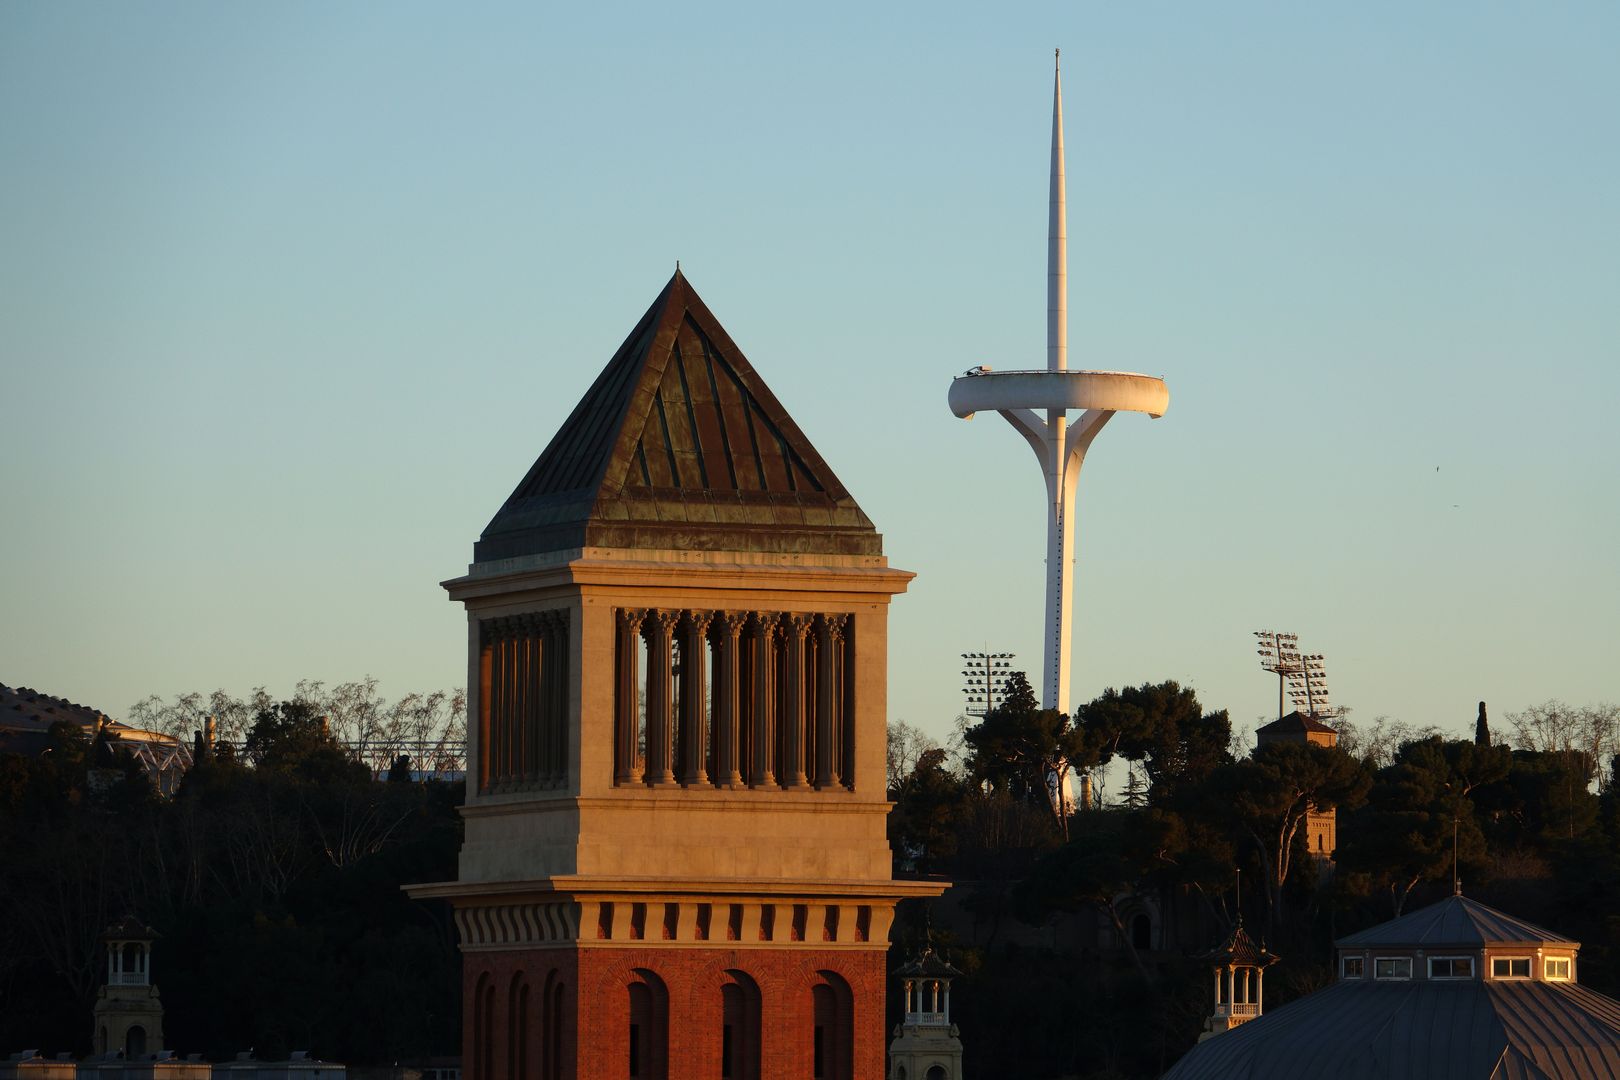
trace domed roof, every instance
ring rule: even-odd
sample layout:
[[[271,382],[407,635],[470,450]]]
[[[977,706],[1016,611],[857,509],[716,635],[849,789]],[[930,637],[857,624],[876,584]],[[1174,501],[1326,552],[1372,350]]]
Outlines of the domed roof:
[[[1340,948],[1396,947],[1429,948],[1437,946],[1457,946],[1473,948],[1497,945],[1529,945],[1554,944],[1563,947],[1578,947],[1579,943],[1546,929],[1516,918],[1461,895],[1453,896],[1395,919],[1339,939],[1334,943]]]

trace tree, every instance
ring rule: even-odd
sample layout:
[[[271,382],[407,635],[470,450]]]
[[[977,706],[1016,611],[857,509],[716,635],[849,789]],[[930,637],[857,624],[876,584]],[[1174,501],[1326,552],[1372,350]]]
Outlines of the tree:
[[[921,757],[927,752],[937,748],[937,744],[925,733],[901,720],[889,722],[887,727],[886,750],[886,790],[892,793],[911,775]]]
[[[1112,688],[1076,711],[1075,719],[1089,743],[1095,746],[1098,763],[1105,764],[1116,755],[1141,764],[1147,778],[1150,795],[1157,805],[1173,801],[1181,789],[1197,785],[1218,767],[1230,763],[1231,725],[1226,710],[1204,714],[1193,690],[1171,681],[1116,690]]]
[[[259,770],[292,774],[302,780],[316,783],[370,781],[370,769],[352,759],[343,745],[332,735],[327,721],[308,702],[286,701],[260,709],[244,743],[244,756]]]
[[[1491,738],[1487,715],[1487,704],[1481,700],[1478,704],[1478,711],[1475,730],[1475,743],[1481,747],[1490,746]]]
[[[1009,678],[1003,703],[987,712],[981,722],[962,733],[967,751],[966,767],[969,779],[1024,800],[1046,800],[1061,831],[1067,834],[1067,809],[1062,800],[1047,798],[1047,776],[1055,776],[1062,792],[1072,771],[1090,769],[1097,761],[1097,751],[1084,732],[1059,711],[1040,709],[1025,675],[1016,671]]]
[[[1608,703],[1576,708],[1554,699],[1507,716],[1513,731],[1513,745],[1520,750],[1578,756],[1588,767],[1585,782],[1604,779],[1596,773],[1597,764],[1620,752],[1620,706]]]
[[[1375,880],[1383,881],[1389,891],[1393,915],[1400,916],[1413,889],[1423,880],[1448,877],[1455,867],[1484,868],[1487,848],[1470,797],[1476,790],[1499,784],[1508,776],[1511,755],[1507,748],[1433,737],[1402,745],[1393,764],[1377,773],[1368,805],[1348,829],[1343,830],[1342,860],[1348,868],[1364,870]]]
[[[889,818],[891,841],[895,851],[914,858],[920,870],[931,870],[956,853],[959,823],[966,798],[962,782],[945,768],[946,750],[936,747],[924,752],[910,773],[893,792],[895,807]]]
[[[1084,830],[1037,863],[1028,877],[1014,889],[1014,906],[1022,920],[1039,923],[1054,912],[1072,912],[1094,907],[1107,917],[1143,980],[1153,981],[1124,922],[1119,903],[1148,876],[1170,864],[1172,853],[1181,847],[1184,839],[1175,816],[1149,811],[1110,810],[1087,815]]]
[[[1334,808],[1353,809],[1365,798],[1371,784],[1371,774],[1364,763],[1334,748],[1298,743],[1270,743],[1258,747],[1250,758],[1224,766],[1212,773],[1205,792],[1212,800],[1209,811],[1231,822],[1254,843],[1264,872],[1268,910],[1274,925],[1283,915],[1283,888],[1290,875],[1299,839],[1310,813]]]

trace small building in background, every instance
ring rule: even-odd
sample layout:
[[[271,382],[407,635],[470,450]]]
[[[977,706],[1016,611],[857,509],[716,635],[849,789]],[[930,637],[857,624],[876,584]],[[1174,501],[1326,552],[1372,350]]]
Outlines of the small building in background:
[[[1336,941],[1338,979],[1326,988],[1197,1045],[1165,1075],[1164,1080],[1243,1080],[1310,1076],[1316,1080],[1376,1080],[1423,1077],[1432,1080],[1575,1080],[1620,1076],[1620,1003],[1577,984],[1579,943],[1459,895]]]
[[[107,950],[107,981],[98,991],[94,1011],[92,1044],[96,1054],[121,1053],[126,1060],[138,1059],[163,1046],[163,1009],[156,986],[151,983],[151,947],[158,934],[132,915],[127,915],[107,929],[101,939]]]
[[[1254,942],[1244,929],[1240,914],[1229,936],[1220,946],[1200,958],[1212,966],[1214,973],[1214,1004],[1211,1016],[1206,1019],[1200,1042],[1257,1018],[1263,1014],[1263,977],[1265,969],[1281,959]]]
[[[1338,732],[1313,715],[1296,711],[1257,729],[1255,735],[1257,748],[1272,743],[1311,744],[1330,748],[1337,747]],[[1308,851],[1317,860],[1331,860],[1336,850],[1336,809],[1331,807],[1324,810],[1310,810],[1306,823]]]

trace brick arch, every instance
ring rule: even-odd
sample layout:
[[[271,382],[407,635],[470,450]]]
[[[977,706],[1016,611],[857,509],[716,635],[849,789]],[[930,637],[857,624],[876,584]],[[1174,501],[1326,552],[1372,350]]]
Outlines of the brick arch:
[[[477,972],[473,981],[467,1014],[470,1018],[470,1031],[466,1033],[467,1044],[472,1049],[467,1061],[469,1080],[493,1080],[493,975],[488,969]]]
[[[854,1080],[855,1009],[855,994],[850,982],[839,973],[824,967],[817,969],[809,985],[811,1005],[813,1076],[834,1080]]]
[[[520,968],[512,974],[507,987],[505,1018],[506,1036],[506,1080],[533,1080],[531,1065],[534,1059],[533,1026],[530,1022],[531,996],[530,984],[526,971]]]

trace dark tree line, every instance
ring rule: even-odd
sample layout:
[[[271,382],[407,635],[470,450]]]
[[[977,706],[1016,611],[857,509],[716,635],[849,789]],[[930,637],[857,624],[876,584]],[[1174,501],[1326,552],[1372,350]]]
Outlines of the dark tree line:
[[[1571,711],[1553,702],[1511,719],[1517,746],[1493,740],[1482,711],[1473,740],[1383,722],[1360,733],[1344,722],[1342,748],[1275,742],[1238,756],[1226,712],[1204,710],[1192,690],[1171,682],[1108,691],[1067,716],[1041,709],[1020,677],[1001,706],[962,731],[956,754],[925,746],[908,730],[910,770],[891,775],[891,838],[900,868],[950,877],[976,928],[971,940],[955,941],[951,960],[967,972],[953,996],[973,1076],[1155,1077],[1193,1043],[1209,1010],[1209,972],[1191,957],[1215,945],[1239,915],[1238,875],[1244,924],[1285,959],[1266,983],[1268,1010],[1332,979],[1332,940],[1450,894],[1455,872],[1470,896],[1583,940],[1582,982],[1605,993],[1620,991],[1620,921],[1608,916],[1620,900],[1620,797],[1612,783],[1620,758],[1595,760],[1608,707]],[[1118,760],[1136,779],[1124,796],[1065,817],[1050,796],[1046,777],[1066,766],[1078,774]],[[1124,907],[1145,895],[1192,917],[1201,937],[1138,948]],[[1330,870],[1307,849],[1307,814],[1330,806],[1338,813],[1338,851]],[[1066,946],[1056,928],[1077,916],[1112,929],[1112,947]],[[1005,932],[1012,925],[1051,927],[1051,948],[1031,949],[1030,934]],[[921,932],[919,912],[909,912],[897,931],[903,948]]]
[[[357,1065],[446,1052],[459,1045],[458,959],[447,911],[411,901],[399,890],[402,883],[453,878],[460,839],[460,784],[379,782],[336,741],[309,702],[260,702],[238,741],[202,751],[173,799],[161,799],[138,766],[103,744],[87,744],[73,726],[58,724],[39,758],[0,753],[0,998],[0,1047],[89,1052],[94,995],[105,975],[100,932],[128,912],[157,930],[152,976],[164,1003],[167,1046],[221,1060],[251,1047],[263,1059],[300,1049]]]

